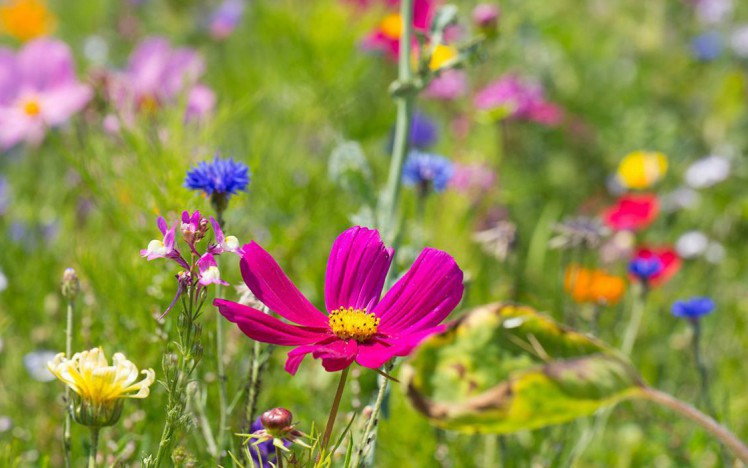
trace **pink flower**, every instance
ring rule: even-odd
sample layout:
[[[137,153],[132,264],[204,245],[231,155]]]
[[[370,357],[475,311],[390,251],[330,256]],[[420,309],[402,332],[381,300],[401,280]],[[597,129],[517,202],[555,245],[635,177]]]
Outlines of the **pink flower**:
[[[38,144],[43,140],[46,130],[63,125],[76,113],[85,107],[92,97],[92,91],[90,87],[77,81],[71,51],[65,43],[53,39],[41,38],[29,42],[16,54],[10,50],[0,47],[0,149],[7,149],[23,141],[33,144]]]
[[[231,35],[240,22],[244,12],[245,5],[243,0],[225,0],[213,11],[208,20],[208,29],[212,38],[218,40],[224,40]]]
[[[651,275],[647,279],[649,285],[658,286],[668,281],[680,268],[681,264],[681,260],[677,253],[671,247],[665,247],[651,248],[643,247],[638,249],[632,259],[632,263],[644,261],[649,262],[658,262],[659,268]],[[640,280],[635,274],[630,274],[630,277],[635,280]]]
[[[215,243],[208,247],[208,251],[212,254],[219,255],[225,252],[230,252],[241,256],[241,251],[238,239],[234,236],[225,236],[218,222],[211,216],[210,221],[214,231],[215,239]]]
[[[438,100],[446,100],[446,101],[458,99],[464,95],[467,89],[467,77],[465,72],[461,70],[446,70],[437,77],[433,79],[425,90],[423,96],[427,98]]]
[[[474,104],[477,109],[489,111],[503,108],[511,118],[531,121],[551,126],[559,125],[565,117],[561,108],[545,99],[543,88],[539,85],[527,82],[514,75],[507,75],[493,82],[478,92],[474,99]]]
[[[112,77],[108,92],[109,98],[117,108],[123,121],[128,125],[132,125],[137,114],[154,112],[166,106],[178,104],[183,96],[187,95],[187,108],[185,114],[186,120],[198,120],[211,113],[215,102],[214,92],[198,82],[205,69],[204,61],[195,50],[187,48],[172,48],[167,39],[158,37],[144,39],[132,54],[124,71]]]
[[[482,194],[494,187],[496,180],[496,174],[488,167],[482,164],[471,164],[467,165],[459,164],[454,164],[454,172],[449,182],[450,186],[463,193],[478,192]]]
[[[220,272],[214,257],[211,253],[205,253],[198,261],[199,279],[198,281],[200,285],[205,286],[212,284],[221,284],[228,287],[228,283],[220,279]]]
[[[630,195],[621,196],[616,204],[603,212],[602,217],[605,224],[610,228],[617,231],[624,230],[629,230],[634,231],[642,229],[650,225],[655,219],[659,211],[659,203],[656,195],[646,194]]]
[[[159,216],[157,220],[157,226],[163,236],[162,240],[156,239],[150,241],[146,249],[142,249],[139,254],[149,261],[159,258],[167,258],[172,259],[184,267],[188,267],[187,263],[182,257],[176,245],[176,239],[175,235],[178,222],[175,222],[171,229],[169,229],[166,221],[163,217]]]
[[[314,307],[291,282],[271,256],[255,242],[245,245],[240,266],[245,283],[260,301],[293,324],[282,321],[251,307],[220,299],[213,301],[220,312],[249,337],[262,342],[296,347],[288,353],[285,370],[294,375],[303,359],[310,352],[330,372],[341,370],[356,362],[364,367],[377,368],[394,356],[405,356],[425,337],[444,328],[440,324],[458,304],[463,294],[462,273],[452,257],[444,252],[429,248],[423,250],[408,272],[379,300],[393,256],[393,250],[385,246],[377,231],[355,226],[342,233],[334,242],[328,263],[325,284],[326,314]]]

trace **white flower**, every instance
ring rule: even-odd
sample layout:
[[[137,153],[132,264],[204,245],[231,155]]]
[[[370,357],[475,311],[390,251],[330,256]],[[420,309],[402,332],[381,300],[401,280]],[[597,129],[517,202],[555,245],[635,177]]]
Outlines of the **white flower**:
[[[705,234],[699,231],[689,231],[680,236],[676,243],[675,248],[679,256],[686,259],[697,257],[705,253],[709,244],[709,239]]]
[[[748,58],[748,24],[744,24],[739,26],[731,33],[730,40],[730,45],[735,54],[739,56],[744,58]]]
[[[700,189],[710,187],[726,179],[730,175],[731,164],[729,159],[721,156],[712,155],[698,160],[690,165],[687,169],[685,175],[685,181],[691,188]]]

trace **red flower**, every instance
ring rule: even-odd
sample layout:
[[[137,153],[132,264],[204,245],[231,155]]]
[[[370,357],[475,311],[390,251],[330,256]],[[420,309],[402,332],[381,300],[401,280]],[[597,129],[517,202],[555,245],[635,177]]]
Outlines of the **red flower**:
[[[647,194],[630,194],[620,197],[616,205],[604,210],[602,217],[605,224],[613,230],[629,230],[633,231],[643,229],[652,223],[658,214],[659,208],[659,202],[655,195]]]
[[[669,247],[650,248],[642,247],[637,250],[633,258],[634,260],[641,259],[647,260],[655,258],[662,264],[662,268],[648,279],[650,285],[657,286],[666,282],[680,269],[681,263],[681,259],[673,249]],[[632,279],[637,279],[635,275],[630,275]]]

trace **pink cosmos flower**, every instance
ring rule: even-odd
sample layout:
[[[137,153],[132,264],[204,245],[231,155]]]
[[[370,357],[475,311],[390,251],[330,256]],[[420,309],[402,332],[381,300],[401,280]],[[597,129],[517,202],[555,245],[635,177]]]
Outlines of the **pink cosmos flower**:
[[[186,95],[187,108],[185,118],[189,120],[198,120],[211,113],[215,103],[215,96],[212,90],[198,83],[205,70],[204,61],[195,50],[187,48],[172,48],[167,39],[159,37],[152,37],[144,40],[132,54],[124,71],[112,77],[108,91],[109,98],[119,111],[120,117],[126,125],[132,125],[137,114],[154,112],[165,106],[178,104],[181,98]]]
[[[616,204],[603,212],[602,217],[605,224],[610,228],[617,231],[624,230],[629,230],[634,231],[642,229],[648,226],[655,220],[659,210],[659,203],[657,197],[651,194],[630,194],[620,197]]]
[[[396,11],[384,17],[376,29],[364,38],[362,42],[362,46],[364,50],[375,51],[384,53],[389,57],[396,60],[399,56],[399,42],[403,27],[402,17]],[[413,26],[415,30],[424,33],[428,32],[429,27],[438,5],[436,0],[414,0],[414,5]],[[394,6],[399,5],[399,1],[388,1],[384,3],[389,6]],[[366,6],[370,2],[360,2],[361,6]],[[417,45],[415,37],[412,44]]]
[[[251,307],[220,299],[213,301],[220,313],[251,338],[262,342],[296,347],[289,352],[285,368],[293,376],[306,355],[310,353],[330,372],[342,370],[354,362],[369,368],[377,368],[394,356],[405,356],[425,337],[444,328],[440,324],[457,305],[463,294],[462,273],[453,258],[444,252],[430,248],[424,249],[406,274],[380,299],[386,276],[393,258],[393,249],[385,247],[377,231],[354,226],[342,233],[333,244],[327,268],[325,284],[325,302],[327,313],[321,312],[310,303],[293,284],[270,255],[254,242],[244,246],[240,265],[244,281],[257,298],[269,308],[294,324],[282,321]]]
[[[474,104],[476,108],[487,111],[504,108],[511,118],[531,121],[550,126],[558,125],[563,121],[564,115],[563,110],[558,106],[546,100],[542,86],[525,81],[514,75],[509,74],[491,83],[476,94],[474,98]]]
[[[76,79],[71,51],[65,43],[53,39],[41,38],[27,43],[17,54],[8,49],[0,47],[0,149],[7,149],[23,141],[33,144],[38,144],[43,140],[46,130],[63,125],[76,113],[85,107],[92,97],[92,91],[89,86],[80,83]]]
[[[449,182],[450,187],[464,193],[477,192],[483,194],[495,186],[496,178],[496,173],[484,164],[462,164],[456,163],[454,166],[454,172]]]

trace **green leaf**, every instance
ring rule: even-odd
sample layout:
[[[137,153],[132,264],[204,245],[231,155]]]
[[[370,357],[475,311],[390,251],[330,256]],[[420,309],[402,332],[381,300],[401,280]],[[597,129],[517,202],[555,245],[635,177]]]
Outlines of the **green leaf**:
[[[455,322],[443,333],[431,336],[420,345],[404,365],[402,379],[412,405],[439,427],[467,432],[508,433],[562,423],[593,413],[602,407],[641,395],[643,384],[637,373],[622,355],[594,338],[561,326],[549,318],[528,307],[503,304],[491,304],[472,310]]]
[[[447,4],[438,8],[431,23],[430,27],[431,45],[433,46],[441,43],[446,28],[457,22],[458,16],[458,9],[455,5]]]

